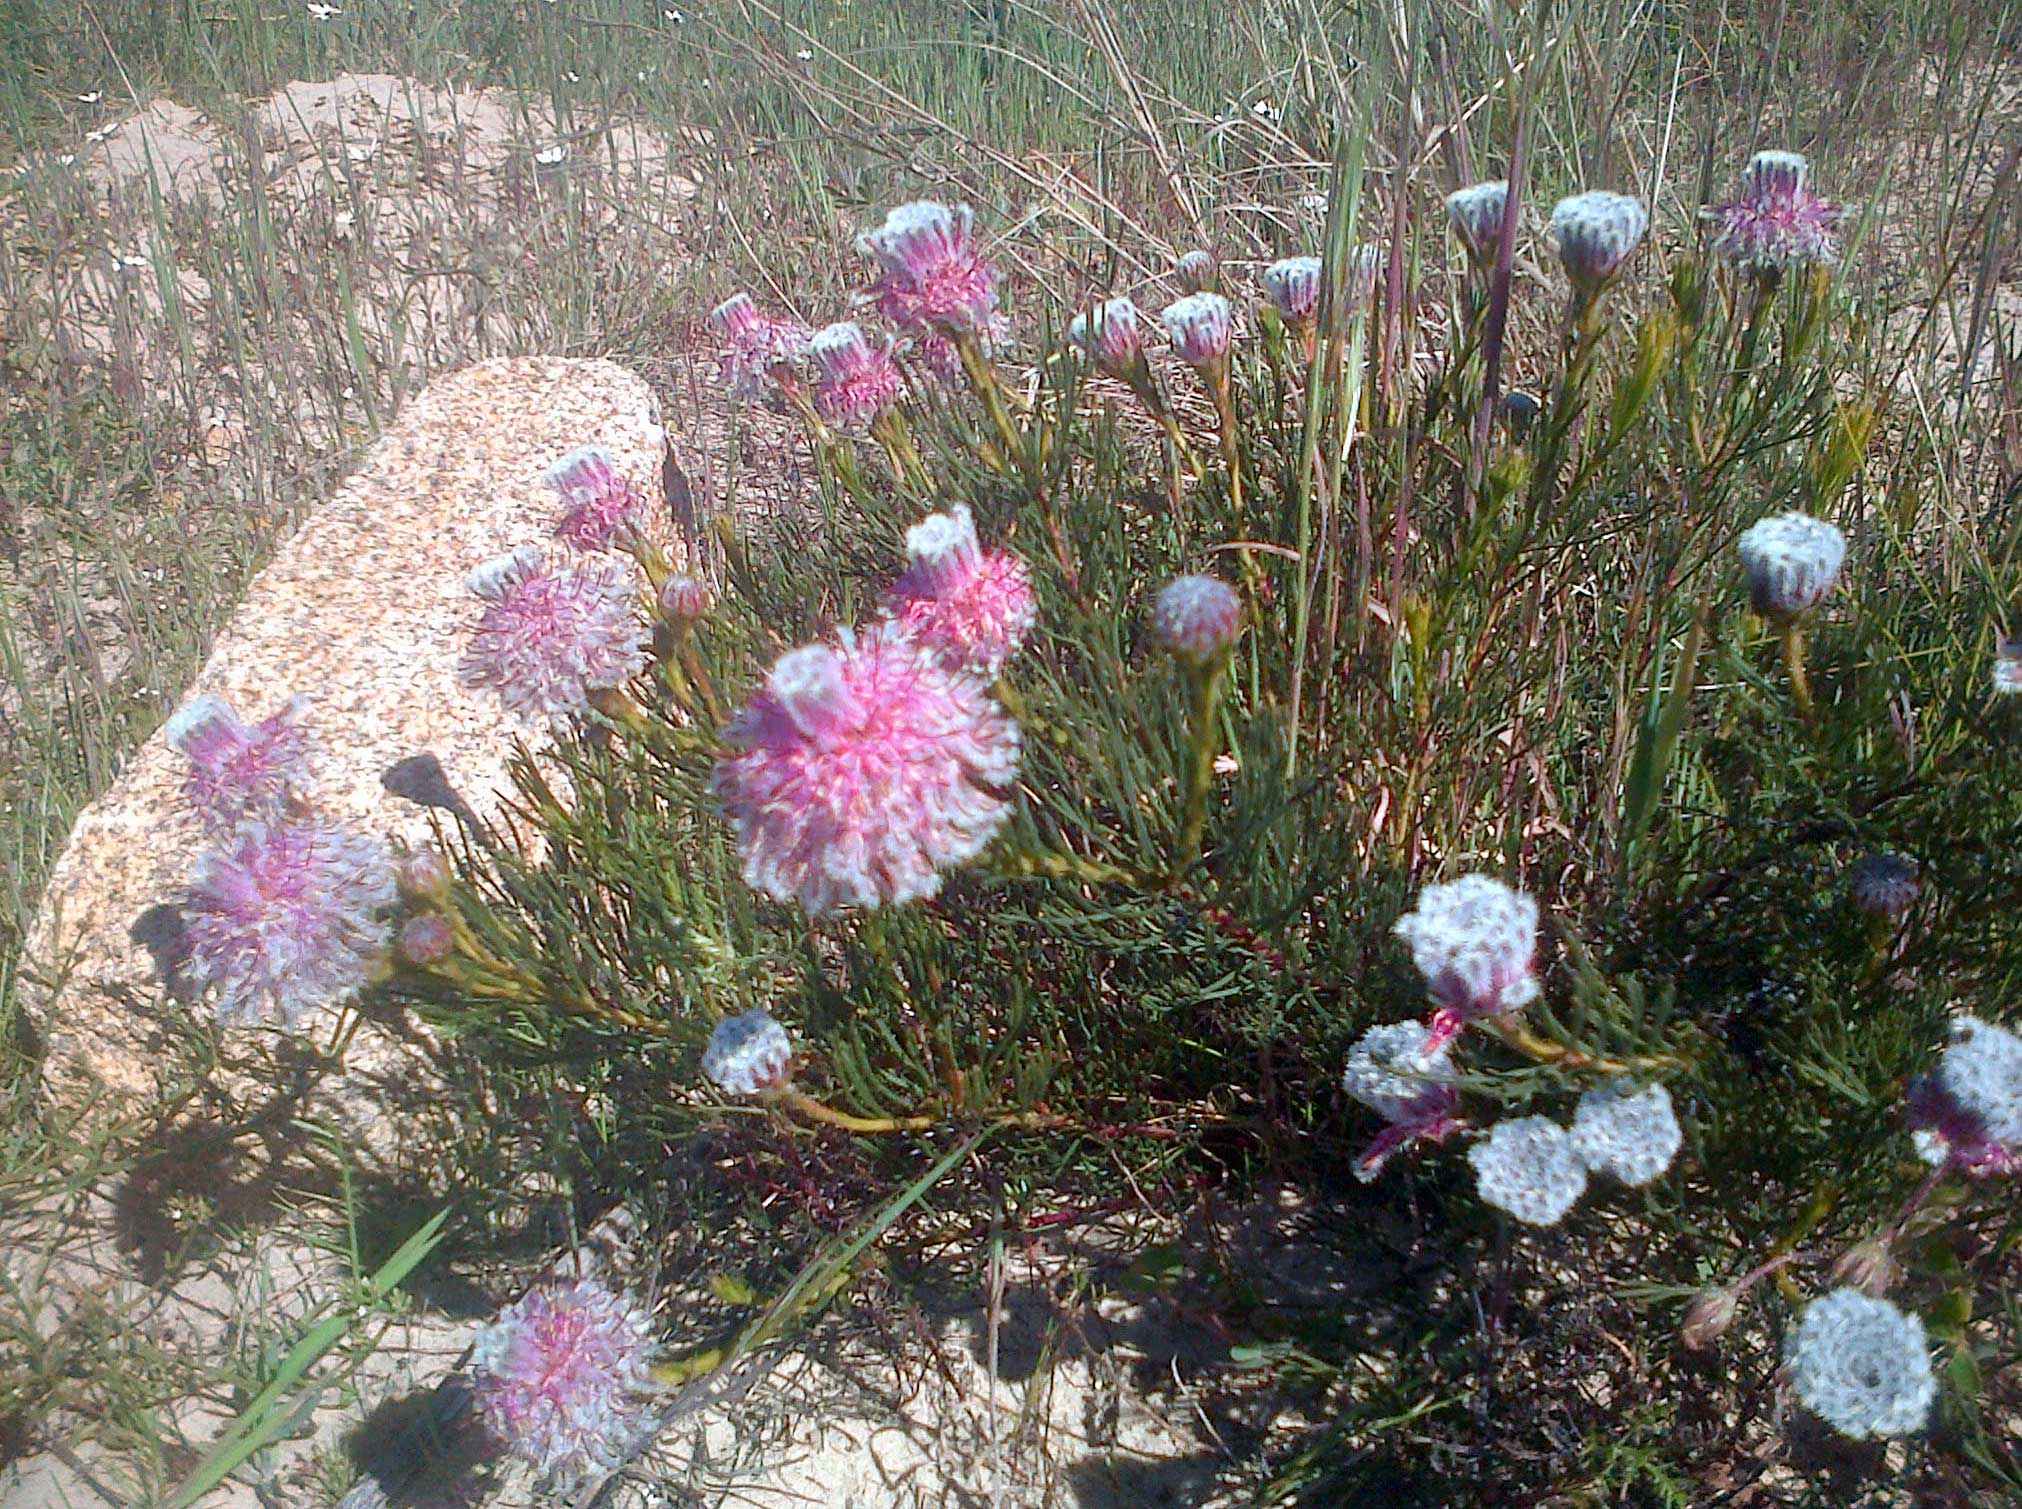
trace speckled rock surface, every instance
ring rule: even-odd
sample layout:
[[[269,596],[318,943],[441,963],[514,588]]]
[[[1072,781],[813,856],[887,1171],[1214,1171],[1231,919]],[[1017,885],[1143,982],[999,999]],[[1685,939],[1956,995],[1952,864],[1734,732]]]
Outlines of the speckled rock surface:
[[[667,442],[654,393],[642,379],[609,361],[533,358],[486,361],[438,381],[411,400],[352,477],[278,549],[224,629],[190,692],[219,693],[247,718],[265,717],[298,691],[308,699],[300,721],[315,744],[318,808],[411,843],[427,839],[428,813],[385,792],[381,775],[398,760],[426,751],[438,756],[452,783],[482,816],[496,810],[514,732],[488,694],[459,686],[455,672],[476,606],[463,581],[471,565],[549,533],[559,500],[537,480],[543,467],[574,445],[601,443],[645,496],[651,520],[667,521],[662,469]],[[131,936],[137,919],[179,891],[200,841],[179,793],[186,762],[155,733],[112,786],[78,818],[26,943],[28,1010],[47,1040],[45,1084],[59,1096],[102,1085],[119,1099],[144,1100],[156,1094],[167,1045],[161,988],[149,952]]]

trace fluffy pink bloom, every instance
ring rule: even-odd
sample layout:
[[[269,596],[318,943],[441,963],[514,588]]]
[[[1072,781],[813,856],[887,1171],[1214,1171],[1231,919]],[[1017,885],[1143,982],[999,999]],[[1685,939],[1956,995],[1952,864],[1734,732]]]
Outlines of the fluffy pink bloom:
[[[882,412],[897,403],[903,391],[904,381],[888,345],[873,346],[855,322],[839,322],[814,333],[804,348],[816,384],[815,401],[820,412],[833,423],[851,430],[863,429]]]
[[[638,529],[642,498],[629,481],[615,469],[611,456],[600,447],[589,446],[570,451],[542,472],[541,481],[560,493],[566,509],[553,535],[572,548],[592,552],[606,549]]]
[[[1152,607],[1151,631],[1161,646],[1181,660],[1202,665],[1232,647],[1241,627],[1242,603],[1235,590],[1217,578],[1194,575],[1179,577],[1162,590]]]
[[[250,822],[277,823],[301,806],[309,792],[309,761],[306,741],[295,723],[307,699],[297,696],[263,721],[251,726],[241,721],[226,702],[213,695],[199,695],[180,708],[163,727],[166,742],[189,758],[191,768],[185,782],[184,793],[204,826],[213,831],[229,831]]]
[[[1413,911],[1394,924],[1393,932],[1408,944],[1437,1010],[1432,1025],[1432,1047],[1449,1042],[1468,1020],[1515,1011],[1536,997],[1539,988],[1532,972],[1539,918],[1536,900],[1489,876],[1476,874],[1422,889]]]
[[[1372,1027],[1352,1047],[1342,1079],[1345,1092],[1383,1117],[1387,1124],[1355,1162],[1357,1178],[1372,1180],[1393,1155],[1416,1142],[1442,1140],[1464,1127],[1455,1114],[1460,1097],[1448,1045],[1435,1043],[1430,1029],[1418,1022],[1401,1022]]]
[[[1773,275],[1789,269],[1836,262],[1838,254],[1836,226],[1845,213],[1844,208],[1811,192],[1807,185],[1809,163],[1801,154],[1779,151],[1758,152],[1745,170],[1740,198],[1709,212],[1717,227],[1712,246],[1717,254],[1742,270]]]
[[[597,558],[567,566],[549,566],[539,548],[531,545],[479,567],[469,578],[470,589],[486,602],[460,671],[467,684],[493,687],[511,712],[555,721],[582,712],[593,690],[620,686],[644,668],[647,633],[638,610],[638,592],[632,570],[619,559]]]
[[[470,1362],[476,1401],[486,1425],[500,1444],[552,1483],[568,1485],[623,1465],[647,1422],[656,1347],[647,1313],[594,1278],[549,1279],[506,1308],[476,1336]]]
[[[1128,297],[1118,297],[1100,304],[1091,312],[1079,313],[1073,317],[1067,332],[1069,341],[1105,371],[1119,375],[1131,373],[1143,360],[1139,310]]]
[[[366,984],[391,938],[385,914],[397,895],[390,855],[377,841],[340,825],[305,820],[247,827],[198,860],[182,910],[182,926],[176,942],[174,982],[213,1001],[220,1022],[228,1025],[271,1020],[291,1027],[311,1010],[347,1000]]]
[[[1026,563],[1010,553],[982,551],[968,505],[959,503],[946,512],[934,515],[907,531],[908,568],[895,583],[888,609],[891,618],[916,640],[956,666],[994,678],[1032,630],[1037,615]]]
[[[721,368],[726,389],[737,399],[750,399],[762,393],[768,384],[773,366],[794,360],[808,336],[808,328],[798,320],[762,313],[748,294],[738,292],[718,305],[708,316],[708,326],[721,342]]]
[[[1977,1177],[2022,1172],[2022,1037],[1978,1018],[1961,1017],[1952,1024],[1953,1039],[1941,1055],[1933,1072],[1912,1082],[1905,1095],[1918,1150],[1927,1161]]]
[[[997,271],[982,255],[973,234],[973,213],[967,205],[951,208],[931,201],[919,201],[892,208],[882,226],[858,236],[857,247],[880,263],[881,274],[873,289],[881,315],[896,328],[917,334],[984,335],[997,322]]]
[[[893,624],[858,635],[843,630],[836,647],[811,644],[780,657],[763,688],[727,730],[731,742],[743,752],[718,763],[713,787],[737,836],[747,884],[780,900],[796,899],[814,916],[845,906],[877,907],[933,896],[941,887],[943,871],[979,855],[1008,816],[1020,750],[1018,727],[994,701],[981,681],[936,659]]]

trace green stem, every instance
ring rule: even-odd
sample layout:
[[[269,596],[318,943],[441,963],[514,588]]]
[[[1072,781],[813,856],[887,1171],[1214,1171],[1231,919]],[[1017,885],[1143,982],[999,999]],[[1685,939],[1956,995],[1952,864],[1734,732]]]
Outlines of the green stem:
[[[1008,408],[1000,380],[973,335],[963,334],[952,338],[970,385],[982,401],[1005,452],[1006,459],[1023,467],[1025,448]]]
[[[1801,620],[1793,617],[1785,622],[1781,629],[1782,655],[1791,686],[1793,700],[1806,724],[1815,724],[1817,714],[1805,664],[1804,630]]]
[[[1228,656],[1224,653],[1205,666],[1189,668],[1191,725],[1182,818],[1170,871],[1175,879],[1185,872],[1199,853],[1206,820],[1207,797],[1212,782],[1214,759],[1219,750],[1219,709]]]

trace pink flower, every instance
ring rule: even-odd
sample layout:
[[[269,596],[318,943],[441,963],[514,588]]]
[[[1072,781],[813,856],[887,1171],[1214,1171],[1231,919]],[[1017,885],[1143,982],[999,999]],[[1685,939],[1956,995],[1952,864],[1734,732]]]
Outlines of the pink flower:
[[[1376,1176],[1392,1155],[1419,1141],[1440,1141],[1465,1125],[1455,1116],[1459,1101],[1457,1075],[1449,1056],[1449,1045],[1434,1043],[1431,1031],[1419,1022],[1399,1022],[1370,1028],[1351,1049],[1343,1076],[1343,1088],[1349,1095],[1382,1116],[1387,1124],[1355,1162],[1356,1176],[1366,1182]]]
[[[1648,228],[1648,209],[1636,198],[1607,191],[1591,191],[1561,199],[1554,208],[1549,228],[1558,242],[1561,260],[1575,289],[1588,299],[1598,296],[1620,273],[1642,241]]]
[[[1183,661],[1202,666],[1232,647],[1241,627],[1242,604],[1235,590],[1214,577],[1191,575],[1178,578],[1161,591],[1153,607],[1150,629],[1162,647]]]
[[[695,576],[684,573],[675,573],[668,576],[659,590],[657,601],[660,614],[668,623],[681,630],[691,628],[707,616],[713,606],[713,596],[707,584]]]
[[[220,1022],[229,1025],[272,1020],[290,1028],[312,1009],[348,1000],[368,982],[391,937],[384,914],[397,895],[391,858],[378,842],[343,826],[306,820],[249,826],[198,860],[182,910],[182,927],[176,942],[174,983],[212,999]]]
[[[641,500],[636,488],[615,468],[608,451],[589,445],[568,452],[543,472],[540,481],[561,493],[566,509],[553,535],[569,547],[588,552],[605,550],[638,529]]]
[[[1175,263],[1172,276],[1183,294],[1215,291],[1219,281],[1219,265],[1213,253],[1204,249],[1196,249],[1183,254]]]
[[[905,385],[888,345],[873,347],[855,322],[841,322],[829,325],[809,338],[804,350],[815,379],[817,408],[827,418],[845,429],[863,429],[880,414],[897,403]]]
[[[808,336],[808,328],[801,321],[763,314],[748,294],[739,292],[722,302],[708,316],[707,326],[722,342],[721,363],[724,384],[733,397],[748,400],[764,392],[774,366],[793,360]]]
[[[470,589],[486,602],[460,671],[467,684],[493,687],[509,710],[524,716],[558,720],[581,713],[594,690],[621,686],[645,666],[646,631],[638,610],[638,593],[632,571],[618,559],[596,558],[571,566],[549,566],[539,547],[529,546],[480,566],[469,578]]]
[[[955,666],[994,679],[1034,626],[1036,614],[1028,567],[1014,554],[982,551],[968,505],[959,504],[909,529],[906,540],[910,566],[894,585],[887,612],[908,634]]]
[[[1091,312],[1079,313],[1072,318],[1067,333],[1069,342],[1081,350],[1102,369],[1115,375],[1125,375],[1136,369],[1143,359],[1138,309],[1129,297],[1118,297],[1100,304]]]
[[[1009,815],[1020,750],[1019,730],[973,675],[950,669],[889,623],[859,636],[843,630],[836,648],[811,644],[780,657],[763,688],[727,730],[731,742],[743,751],[717,765],[713,787],[736,834],[748,885],[780,900],[797,900],[814,916],[848,905],[875,907],[933,896],[942,884],[942,871],[979,855]]]
[[[915,201],[890,210],[883,225],[858,237],[857,247],[880,262],[881,275],[873,288],[881,315],[896,328],[912,333],[971,337],[989,332],[997,318],[997,271],[982,255],[973,235],[973,213],[966,204],[952,209],[931,201]]]
[[[1199,292],[1183,296],[1167,306],[1160,318],[1178,356],[1190,365],[1200,367],[1226,358],[1232,334],[1232,315],[1228,300],[1213,292]]]
[[[1466,250],[1471,261],[1480,266],[1491,264],[1498,256],[1508,207],[1509,185],[1505,179],[1471,185],[1446,197],[1445,206],[1450,223]]]
[[[1532,972],[1539,918],[1536,900],[1489,876],[1477,874],[1423,888],[1412,911],[1394,924],[1393,932],[1408,944],[1437,1011],[1432,1024],[1432,1046],[1451,1041],[1467,1020],[1515,1011],[1536,997],[1539,988]]]
[[[1979,1018],[1960,1017],[1952,1025],[1952,1041],[1943,1052],[1933,1072],[1912,1082],[1905,1095],[1919,1153],[1929,1162],[1978,1177],[2022,1172],[2022,1037]]]
[[[646,1312],[594,1278],[548,1279],[503,1311],[476,1336],[470,1360],[476,1403],[497,1442],[553,1483],[570,1484],[623,1465],[641,1436],[650,1414],[651,1368],[657,1351]]]
[[[192,765],[184,787],[186,796],[203,825],[214,832],[233,830],[249,822],[276,823],[298,809],[308,797],[310,772],[306,741],[295,723],[307,699],[295,696],[269,718],[251,726],[239,720],[228,703],[213,695],[200,695],[181,707],[164,726],[165,741],[188,758]]]
[[[1837,226],[1845,209],[1812,193],[1807,185],[1809,163],[1800,153],[1767,151],[1755,154],[1744,174],[1741,197],[1708,213],[1718,226],[1712,243],[1716,253],[1742,270],[1773,276],[1791,268],[1831,264],[1838,259]]]
[[[1302,329],[1310,326],[1318,317],[1322,288],[1322,261],[1316,256],[1296,256],[1277,261],[1265,269],[1261,277],[1262,287],[1287,325]]]

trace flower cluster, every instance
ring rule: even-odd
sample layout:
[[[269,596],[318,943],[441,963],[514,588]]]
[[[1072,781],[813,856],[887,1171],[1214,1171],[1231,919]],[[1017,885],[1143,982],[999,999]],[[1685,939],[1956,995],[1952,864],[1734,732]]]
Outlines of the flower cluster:
[[[1912,1083],[1906,1095],[1918,1150],[1928,1162],[1977,1176],[2022,1172],[2022,1038],[2006,1029],[1972,1016],[1954,1021],[1951,1042],[1941,1054],[1933,1072]]]
[[[468,684],[493,688],[510,712],[551,722],[580,715],[594,691],[622,686],[645,666],[646,629],[638,609],[639,592],[631,569],[618,559],[597,558],[570,565],[551,565],[538,547],[529,546],[480,566],[469,575],[469,589],[485,602],[462,664],[461,675]]]
[[[1854,1438],[1888,1438],[1911,1434],[1925,1425],[1937,1390],[1922,1321],[1891,1303],[1850,1288],[1839,1288],[1808,1305],[1787,1344],[1786,1363],[1797,1398],[1809,1409],[1841,1433]]]
[[[1533,969],[1539,918],[1536,900],[1489,876],[1477,874],[1425,887],[1414,908],[1394,925],[1393,932],[1407,943],[1437,1011],[1433,1025],[1435,1041],[1450,1041],[1468,1020],[1510,1013],[1529,1003],[1539,992]]]
[[[559,492],[566,508],[553,533],[566,546],[589,553],[619,545],[639,528],[642,499],[628,479],[618,472],[609,453],[601,447],[587,446],[570,451],[542,472],[541,481]]]
[[[887,612],[912,638],[953,665],[993,679],[1022,644],[1037,620],[1029,569],[1016,555],[982,550],[968,505],[961,503],[910,528],[906,537],[909,566],[894,584]]]
[[[1831,523],[1794,511],[1761,519],[1740,536],[1738,549],[1755,611],[1778,621],[1796,618],[1811,610],[1829,593],[1838,580],[1846,552],[1845,536]]]
[[[703,1073],[727,1095],[747,1098],[788,1083],[795,1049],[785,1028],[765,1011],[756,1009],[719,1020],[712,1032],[702,1058]]]
[[[723,382],[733,397],[750,400],[763,392],[774,369],[795,359],[811,332],[799,320],[762,313],[748,294],[739,292],[715,307],[707,318],[708,329],[718,338]]]
[[[656,1346],[648,1314],[626,1297],[592,1277],[546,1281],[500,1312],[477,1336],[469,1359],[476,1402],[485,1424],[499,1444],[553,1484],[571,1485],[624,1464],[648,1422]]]
[[[713,788],[737,836],[747,883],[779,900],[797,900],[814,916],[850,905],[873,908],[937,895],[945,870],[979,855],[1008,816],[1020,751],[1019,730],[977,679],[934,656],[893,623],[861,633],[841,632],[836,645],[809,645],[780,657],[762,690],[731,724],[726,736],[740,752],[717,764]]]
[[[1573,1125],[1569,1130],[1540,1115],[1499,1121],[1469,1153],[1482,1199],[1530,1225],[1555,1225],[1583,1195],[1591,1175],[1600,1173],[1634,1189],[1651,1183],[1668,1169],[1683,1141],[1669,1093],[1660,1085],[1638,1090],[1608,1084],[1585,1092],[1576,1108]]]
[[[1757,152],[1745,169],[1739,198],[1708,212],[1716,225],[1713,251],[1740,270],[1771,278],[1791,269],[1834,264],[1838,257],[1837,226],[1845,212],[1843,207],[1814,194],[1808,186],[1809,164],[1801,154],[1785,151]]]
[[[823,417],[847,430],[862,430],[899,400],[905,385],[888,343],[874,346],[855,322],[834,323],[815,333],[806,343],[805,355],[814,379],[816,407]]]
[[[881,226],[858,237],[858,248],[878,261],[882,272],[872,291],[882,316],[899,330],[923,336],[978,338],[990,335],[997,325],[997,272],[981,252],[973,233],[973,213],[966,204],[953,208],[931,201],[919,201],[892,208]]]
[[[231,832],[249,823],[277,823],[303,808],[310,790],[310,763],[306,741],[297,723],[307,699],[294,696],[278,711],[254,725],[243,722],[222,698],[206,694],[190,699],[164,725],[164,740],[191,762],[183,793],[204,826],[214,832]]]
[[[390,858],[381,843],[339,825],[306,818],[273,824],[253,823],[197,862],[182,912],[176,973],[180,984],[213,1000],[219,1020],[228,1025],[271,1021],[291,1028],[311,1009],[349,1000],[373,977],[391,938],[384,912],[394,902],[396,887]]]

